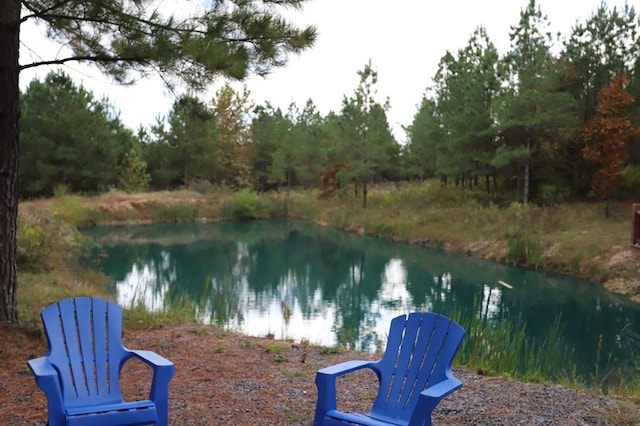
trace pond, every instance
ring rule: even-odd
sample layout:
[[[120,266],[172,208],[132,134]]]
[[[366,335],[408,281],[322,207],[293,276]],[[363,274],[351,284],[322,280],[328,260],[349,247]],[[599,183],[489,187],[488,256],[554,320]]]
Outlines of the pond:
[[[340,345],[358,350],[375,351],[383,345],[391,318],[410,311],[434,311],[450,316],[469,315],[491,322],[506,320],[516,325],[524,325],[527,339],[545,340],[555,322],[561,322],[561,338],[573,351],[572,360],[584,374],[591,374],[598,363],[622,362],[632,358],[638,346],[640,306],[605,290],[601,285],[567,276],[519,268],[422,247],[355,235],[296,220],[269,220],[265,221],[99,227],[87,231],[87,235],[96,239],[104,256],[101,266],[110,279],[119,304],[130,307],[142,304],[150,310],[196,306],[198,320],[250,335],[286,338],[329,346]]]

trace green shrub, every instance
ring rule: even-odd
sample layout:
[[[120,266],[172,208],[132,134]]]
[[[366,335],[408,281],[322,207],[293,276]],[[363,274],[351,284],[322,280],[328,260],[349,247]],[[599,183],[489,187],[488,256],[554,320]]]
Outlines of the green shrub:
[[[283,352],[284,348],[281,344],[277,344],[267,345],[265,348],[265,352],[269,354],[280,354]]]
[[[346,211],[335,211],[329,213],[327,222],[330,227],[337,229],[343,229],[347,228],[349,223],[351,219],[350,212]]]
[[[535,198],[535,203],[542,206],[554,206],[563,203],[570,194],[570,189],[566,187],[560,187],[556,185],[542,185],[539,189],[537,194]]]
[[[62,220],[47,214],[31,214],[19,216],[17,236],[17,266],[21,271],[38,272],[49,270],[59,259],[66,260],[76,254],[82,240],[80,233],[73,227],[66,222]]]
[[[278,344],[274,344],[272,345],[267,345],[265,348],[265,352],[273,355],[273,358],[275,362],[287,362],[288,360],[284,354],[283,351],[284,351],[284,347],[282,345]]]
[[[60,184],[56,185],[53,189],[53,194],[55,198],[59,198],[68,195],[69,191],[68,185]]]
[[[174,205],[165,205],[159,206],[154,212],[154,221],[162,223],[177,223],[194,222],[199,216],[199,211],[197,207],[193,206],[172,204]]]
[[[619,195],[622,197],[629,197],[632,199],[636,199],[638,194],[640,190],[640,165],[635,164],[631,164],[626,166],[622,173],[622,178],[620,184],[620,190]]]
[[[234,194],[231,200],[224,202],[221,207],[220,214],[224,220],[244,220],[255,219],[257,218],[260,205],[260,199],[254,191],[244,189]]]
[[[506,259],[507,263],[514,265],[532,266],[532,267],[537,268],[541,265],[543,252],[542,247],[539,241],[530,239],[522,233],[518,233],[507,240],[507,250]]]
[[[632,164],[627,165],[623,171],[623,175],[627,181],[628,184],[636,187],[640,186],[640,165]]]
[[[225,353],[227,349],[225,345],[224,344],[216,343],[218,344],[214,344],[213,349],[214,353]]]
[[[390,239],[394,238],[395,234],[395,225],[391,224],[380,221],[366,221],[363,225],[365,235],[371,236],[379,238],[386,238]]]
[[[133,299],[128,306],[124,306],[126,313],[123,318],[125,328],[138,329],[148,329],[169,324],[192,322],[196,320],[196,309],[194,303],[186,302],[176,306],[171,306],[170,309],[164,309],[157,311],[149,311],[142,301],[138,299]]]
[[[342,352],[342,350],[339,346],[335,345],[337,346],[325,346],[321,347],[320,352],[321,354],[326,355],[338,354]]]
[[[54,198],[51,206],[47,208],[47,213],[56,219],[63,221],[72,226],[83,226],[97,223],[104,218],[104,214],[100,209],[85,202],[82,198],[75,196],[59,196]]]
[[[260,200],[260,204],[265,216],[271,218],[280,218],[289,216],[289,201],[288,199],[276,196],[268,196]]]
[[[190,182],[188,186],[189,189],[201,194],[213,193],[216,188],[212,183],[206,180],[195,180]]]
[[[46,269],[46,261],[49,250],[49,243],[50,239],[48,234],[44,230],[43,226],[35,221],[26,221],[26,223],[21,223],[18,228],[17,264],[19,269],[34,272],[38,272]]]

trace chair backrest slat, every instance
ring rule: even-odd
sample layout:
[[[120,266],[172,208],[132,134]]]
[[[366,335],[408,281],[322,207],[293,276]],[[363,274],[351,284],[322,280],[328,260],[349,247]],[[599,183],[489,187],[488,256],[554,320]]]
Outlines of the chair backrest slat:
[[[98,389],[98,394],[107,394],[110,389],[110,382],[109,377],[114,371],[109,364],[109,355],[113,352],[107,346],[107,340],[113,339],[107,325],[109,321],[107,315],[107,307],[112,308],[105,300],[94,300],[94,311],[91,318],[93,326],[94,335],[99,335],[103,334],[107,337],[103,339],[95,339],[94,342],[95,372]]]
[[[92,306],[84,298],[75,303],[75,320],[78,329],[79,343],[82,362],[80,366],[83,370],[83,375],[85,379],[85,385],[84,389],[86,396],[99,394],[96,386],[99,381],[98,376],[94,374],[94,353],[95,355]],[[63,316],[68,314],[66,311]],[[98,309],[97,305],[94,309]]]
[[[411,386],[409,378],[406,373],[410,364],[414,361],[413,357],[418,344],[418,340],[420,336],[420,319],[419,315],[409,315],[400,333],[402,337],[397,353],[392,374],[393,378],[390,382],[390,386],[387,390],[387,406],[396,409],[399,404],[403,393],[407,393],[407,386]]]
[[[418,401],[420,392],[431,383],[436,383],[443,379],[451,368],[452,361],[464,335],[464,329],[448,318],[434,313],[425,313],[415,312],[405,316],[396,317],[392,320],[386,350],[378,365],[380,376],[380,391],[371,411],[373,417],[377,414],[382,418],[392,418],[408,421]]]
[[[407,376],[411,378],[414,384],[412,393],[406,393],[402,402],[405,407],[409,405],[418,398],[417,394],[423,390],[431,383],[437,383],[443,378],[447,363],[446,359],[442,357],[442,353],[447,344],[449,330],[453,323],[447,318],[440,316],[435,318],[432,328],[423,327],[422,332],[426,337],[427,342],[423,345],[417,345],[415,355],[415,364],[407,371]],[[414,399],[414,392],[416,392]]]
[[[121,337],[122,310],[117,304],[97,298],[80,297],[72,299],[65,299],[42,310],[42,318],[49,345],[49,361],[59,371],[65,405],[69,407],[85,405],[88,401],[106,403],[117,403],[122,401],[118,375],[120,366],[124,361],[125,350],[122,346]]]
[[[427,327],[420,318],[421,322],[415,326],[418,327],[418,336],[416,340],[415,345],[412,349],[412,355],[411,362],[406,368],[405,374],[407,383],[406,390],[399,391],[398,400],[398,405],[405,409],[412,400],[413,395],[422,391],[429,378],[429,374],[423,372],[431,370],[442,345],[441,335],[437,326],[441,317],[436,318],[435,328]]]
[[[386,347],[383,357],[379,362],[378,368],[382,371],[393,371],[395,368],[401,346],[404,336],[404,330],[405,322],[403,318],[396,317],[391,322]],[[390,398],[389,391],[395,378],[394,374],[380,374],[380,391],[378,395],[378,399],[383,398],[387,400]]]

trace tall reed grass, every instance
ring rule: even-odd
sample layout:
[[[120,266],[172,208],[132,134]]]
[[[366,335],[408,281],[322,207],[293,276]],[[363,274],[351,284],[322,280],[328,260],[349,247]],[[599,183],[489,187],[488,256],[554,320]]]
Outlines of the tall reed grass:
[[[575,350],[567,344],[562,337],[562,327],[561,316],[556,319],[543,340],[530,339],[527,335],[525,322],[509,319],[492,320],[485,317],[468,317],[458,313],[453,316],[467,332],[456,361],[466,367],[488,375],[504,375],[526,381],[543,382],[547,381],[558,382],[583,383],[587,381],[578,374],[576,364],[571,360]]]

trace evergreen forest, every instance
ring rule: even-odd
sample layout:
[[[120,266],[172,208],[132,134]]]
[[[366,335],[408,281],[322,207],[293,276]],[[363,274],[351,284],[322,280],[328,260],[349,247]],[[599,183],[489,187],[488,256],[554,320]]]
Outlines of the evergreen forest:
[[[194,92],[180,96],[167,114],[152,125],[133,130],[125,127],[116,108],[106,99],[99,99],[61,71],[51,72],[42,80],[33,80],[20,95],[20,198],[25,199],[50,196],[61,190],[82,194],[95,194],[115,188],[127,191],[168,190],[185,187],[201,191],[223,188],[257,191],[322,188],[324,195],[355,195],[367,206],[367,186],[387,181],[439,179],[442,184],[483,191],[497,204],[524,203],[551,205],[569,199],[629,200],[640,193],[640,21],[633,6],[609,9],[605,2],[583,22],[577,22],[566,36],[548,33],[549,20],[532,0],[510,30],[511,50],[500,54],[482,26],[477,27],[460,50],[443,52],[430,87],[414,89],[425,94],[402,141],[396,140],[387,120],[389,101],[378,96],[375,57],[358,72],[359,84],[343,96],[340,110],[321,115],[311,98],[303,105],[291,104],[287,110],[252,102],[250,92],[225,85],[210,100],[203,100]]]

